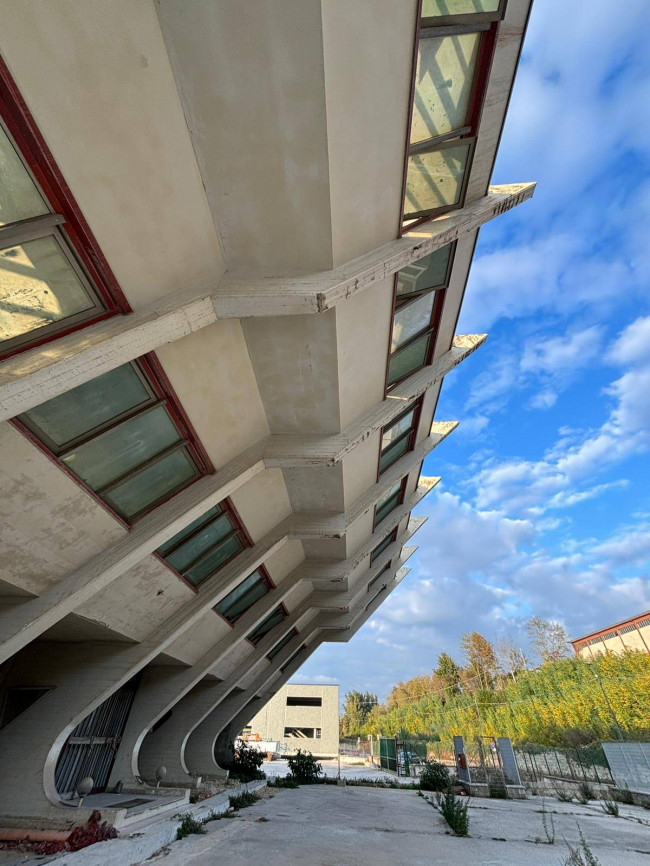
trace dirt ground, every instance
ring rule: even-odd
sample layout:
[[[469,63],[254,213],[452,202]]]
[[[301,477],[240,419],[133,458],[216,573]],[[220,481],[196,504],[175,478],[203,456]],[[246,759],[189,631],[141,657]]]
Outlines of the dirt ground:
[[[345,786],[303,786],[297,790],[272,790],[254,806],[237,812],[237,817],[208,823],[206,835],[189,837],[170,846],[164,856],[149,862],[166,866],[209,866],[218,863],[228,866],[284,866],[289,863],[312,866],[419,866],[460,862],[485,866],[559,866],[569,854],[566,842],[577,843],[580,828],[603,866],[650,866],[650,810],[621,805],[619,818],[605,814],[597,801],[586,806],[533,797],[525,801],[471,799],[470,806],[470,837],[460,838],[450,835],[448,826],[436,810],[415,791]],[[550,845],[547,833],[555,839]]]

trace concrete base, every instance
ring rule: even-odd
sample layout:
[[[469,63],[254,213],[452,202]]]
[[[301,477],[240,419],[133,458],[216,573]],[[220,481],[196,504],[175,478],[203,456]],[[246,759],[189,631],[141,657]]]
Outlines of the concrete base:
[[[180,814],[190,813],[197,821],[203,821],[212,813],[219,815],[227,812],[229,808],[229,796],[241,793],[246,790],[253,791],[266,789],[266,781],[263,780],[237,786],[195,805],[184,802],[180,808],[166,811],[166,813],[146,817],[142,812],[138,820],[128,823],[128,828],[124,825],[119,838],[100,843],[75,852],[58,856],[56,860],[57,866],[125,866],[125,864],[136,864],[149,859],[176,840],[176,832],[180,822]],[[42,858],[25,859],[21,857],[22,866],[38,866]],[[109,814],[102,810],[102,820]]]

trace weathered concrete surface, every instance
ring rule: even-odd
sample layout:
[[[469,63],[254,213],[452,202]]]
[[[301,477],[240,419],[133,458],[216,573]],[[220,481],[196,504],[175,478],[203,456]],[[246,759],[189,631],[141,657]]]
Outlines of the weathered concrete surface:
[[[153,859],[153,863],[164,862],[165,866],[208,866],[218,862],[238,866],[261,862],[268,866],[308,863],[312,866],[424,866],[460,862],[490,866],[549,866],[563,862],[569,852],[564,839],[573,844],[578,840],[577,821],[603,866],[647,866],[650,849],[650,825],[637,823],[637,818],[648,822],[646,810],[624,806],[618,819],[604,814],[597,803],[586,807],[546,800],[546,808],[553,811],[556,834],[555,845],[536,843],[535,837],[545,837],[541,822],[542,799],[515,801],[480,800],[470,803],[470,838],[451,837],[444,819],[416,792],[355,787],[317,786],[279,791],[275,796],[239,813],[236,819],[209,824],[207,836],[191,837],[173,846],[166,856]]]

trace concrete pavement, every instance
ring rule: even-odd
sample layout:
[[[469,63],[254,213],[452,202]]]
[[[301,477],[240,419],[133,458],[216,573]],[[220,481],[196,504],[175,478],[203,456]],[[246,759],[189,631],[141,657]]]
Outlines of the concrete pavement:
[[[205,836],[192,836],[172,846],[152,863],[167,866],[248,866],[252,863],[262,863],[266,866],[289,866],[295,864],[314,866],[418,866],[464,862],[486,866],[557,866],[565,861],[569,851],[564,841],[577,842],[579,825],[603,866],[648,866],[650,850],[650,813],[642,808],[621,806],[621,818],[606,816],[597,804],[583,806],[534,797],[526,801],[472,800],[470,804],[470,838],[448,836],[448,827],[437,811],[414,791],[357,787],[305,786],[295,790],[277,790],[254,806],[239,812],[236,817],[209,823]],[[555,845],[545,844],[535,839],[545,839],[541,811],[547,809],[547,826],[555,825]]]

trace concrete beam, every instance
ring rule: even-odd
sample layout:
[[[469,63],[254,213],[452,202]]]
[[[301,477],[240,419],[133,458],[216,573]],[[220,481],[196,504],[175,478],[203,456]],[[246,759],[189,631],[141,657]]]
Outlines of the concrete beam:
[[[167,540],[264,468],[259,446],[254,446],[214,475],[204,478],[148,515],[130,532],[104,551],[66,576],[41,596],[18,602],[0,613],[0,662],[4,661],[102,590],[140,560],[149,555]],[[207,607],[214,604],[289,539],[340,537],[352,521],[371,508],[389,485],[377,484],[344,514],[335,516],[310,513],[303,518],[294,512],[252,548],[242,551],[228,567],[201,585],[198,598],[216,580],[221,592]],[[444,439],[455,426],[454,422],[445,422],[438,426],[432,425],[432,435],[419,444],[414,454],[427,453]],[[411,467],[412,457],[411,453],[402,459],[404,467]],[[420,500],[416,498],[408,501],[415,505]]]
[[[406,405],[440,382],[454,368],[485,343],[488,334],[456,335],[450,349],[432,363],[413,374],[391,392],[386,399],[375,405],[366,413],[338,434],[311,437],[275,435],[266,440],[265,461],[267,466],[285,468],[319,465],[335,465],[360,444],[396,418],[404,409]]]
[[[279,277],[261,277],[242,274],[225,274],[218,285],[176,292],[139,311],[111,318],[6,360],[0,371],[0,421],[19,414],[165,344],[177,340],[222,318],[291,315],[322,312],[366,289],[432,251],[472,231],[493,218],[532,197],[535,187],[534,182],[490,187],[487,195],[464,208],[444,215],[371,252],[335,269],[307,275]]]
[[[252,277],[246,274],[226,273],[220,282],[213,296],[216,310],[220,317],[242,317],[314,313],[325,311],[368,288],[429,253],[474,231],[483,224],[532,197],[535,190],[535,182],[490,186],[487,195],[459,210],[450,212],[422,225],[399,238],[332,270],[294,277]]]

